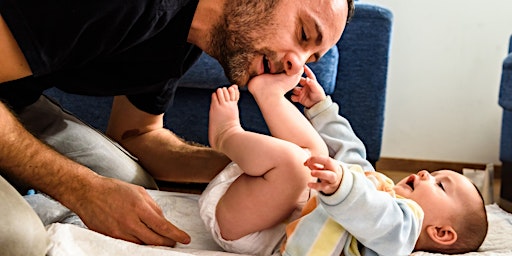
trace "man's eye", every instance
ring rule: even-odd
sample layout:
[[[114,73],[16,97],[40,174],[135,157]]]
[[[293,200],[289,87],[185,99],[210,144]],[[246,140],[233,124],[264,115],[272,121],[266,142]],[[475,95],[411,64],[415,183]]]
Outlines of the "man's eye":
[[[301,36],[301,40],[303,41],[307,41],[308,39],[306,34],[304,28],[302,28]]]
[[[445,190],[443,185],[440,181],[438,184],[438,186],[444,191]]]

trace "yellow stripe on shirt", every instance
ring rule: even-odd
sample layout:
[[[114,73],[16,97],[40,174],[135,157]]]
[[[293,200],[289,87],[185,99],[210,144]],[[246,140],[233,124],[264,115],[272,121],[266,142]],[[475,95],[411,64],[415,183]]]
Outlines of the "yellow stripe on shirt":
[[[323,227],[317,237],[315,242],[308,253],[308,255],[332,255],[333,251],[338,246],[339,242],[343,235],[348,235],[344,228],[336,222],[330,218],[324,223]]]

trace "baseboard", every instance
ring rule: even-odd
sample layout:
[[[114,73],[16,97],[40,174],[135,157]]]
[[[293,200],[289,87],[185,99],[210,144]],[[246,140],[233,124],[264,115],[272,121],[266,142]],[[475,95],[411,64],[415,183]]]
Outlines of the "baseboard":
[[[512,213],[512,202],[509,201],[503,198],[500,198],[499,201],[498,205],[504,210],[510,213]]]
[[[438,161],[426,160],[410,159],[392,158],[383,157],[378,160],[376,166],[376,171],[400,171],[412,173],[422,170],[434,171],[443,169],[447,169],[457,171],[461,173],[463,168],[479,169],[482,170],[486,168],[486,164],[465,163],[458,162]],[[494,178],[501,178],[501,165],[494,165]]]
[[[480,169],[485,169],[485,164],[466,163],[454,162],[438,161],[424,160],[410,159],[392,158],[382,157],[376,162],[376,171],[397,171],[410,173],[414,173],[420,170],[436,171],[442,169],[448,169],[461,172],[463,168]],[[163,190],[190,193],[200,193],[203,191],[207,184],[188,183],[178,183],[161,181],[157,181],[158,186]],[[501,165],[494,165],[494,178],[501,179]]]

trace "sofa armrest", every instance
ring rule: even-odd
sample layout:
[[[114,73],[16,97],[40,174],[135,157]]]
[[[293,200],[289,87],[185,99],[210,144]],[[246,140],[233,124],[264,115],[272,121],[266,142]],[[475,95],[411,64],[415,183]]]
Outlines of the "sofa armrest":
[[[500,159],[502,163],[501,174],[501,186],[499,203],[502,208],[512,213],[512,186],[510,185],[512,182],[512,35],[509,41],[509,53],[503,62],[499,96],[499,104],[503,109],[502,122],[500,140]]]
[[[512,37],[511,35],[510,40],[509,54],[503,61],[499,95],[499,99],[498,103],[503,109],[502,125],[501,129],[500,148],[500,160],[510,162],[512,162]]]
[[[503,61],[502,68],[502,73],[500,85],[499,100],[499,105],[506,110],[512,111],[512,35],[509,41],[510,42],[509,47],[509,53]]]

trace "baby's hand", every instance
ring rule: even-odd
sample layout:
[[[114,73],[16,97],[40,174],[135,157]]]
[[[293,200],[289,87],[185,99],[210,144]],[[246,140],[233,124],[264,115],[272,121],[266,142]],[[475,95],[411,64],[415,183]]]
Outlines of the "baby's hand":
[[[304,66],[304,70],[307,77],[301,79],[299,83],[302,87],[295,87],[293,91],[293,95],[291,97],[291,101],[298,102],[308,109],[317,103],[325,99],[326,97],[325,93],[322,87],[317,81],[315,75],[309,67]]]
[[[312,189],[322,192],[327,195],[331,195],[337,191],[341,183],[343,176],[343,171],[339,163],[335,160],[329,157],[319,156],[313,156],[306,160],[307,161],[303,164],[311,169],[311,176],[316,177],[319,181],[308,183],[308,186]]]

